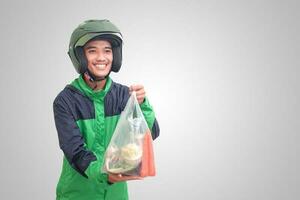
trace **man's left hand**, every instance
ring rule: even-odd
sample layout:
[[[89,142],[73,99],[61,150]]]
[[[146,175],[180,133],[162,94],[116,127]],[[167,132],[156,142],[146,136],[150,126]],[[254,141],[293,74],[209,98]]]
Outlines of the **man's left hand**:
[[[144,101],[146,93],[144,89],[144,86],[142,85],[136,84],[138,85],[131,85],[129,89],[130,94],[130,96],[133,91],[137,92],[136,93],[136,96],[139,104],[142,104]]]

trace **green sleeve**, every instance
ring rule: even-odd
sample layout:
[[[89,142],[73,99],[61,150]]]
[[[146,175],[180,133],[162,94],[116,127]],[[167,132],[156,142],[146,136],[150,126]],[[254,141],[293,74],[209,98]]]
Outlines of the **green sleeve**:
[[[152,130],[152,129],[154,122],[155,118],[155,114],[153,109],[149,102],[148,98],[146,97],[145,97],[144,101],[141,105],[140,103],[140,107],[142,111],[146,121],[150,130]]]
[[[107,178],[107,174],[100,172],[102,171],[103,161],[103,157],[101,157],[101,158],[97,155],[96,154],[97,160],[91,162],[88,167],[85,171],[85,173],[88,177],[89,179],[99,181],[104,179],[106,182]]]

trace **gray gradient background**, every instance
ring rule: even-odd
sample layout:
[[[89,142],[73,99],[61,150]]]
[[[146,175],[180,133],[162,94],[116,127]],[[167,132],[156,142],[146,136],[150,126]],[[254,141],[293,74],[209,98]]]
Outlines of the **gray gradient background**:
[[[129,183],[129,187],[131,200],[173,199],[238,200],[269,200],[282,199],[295,200],[300,199],[299,124],[300,114],[299,105],[300,73],[299,66],[300,5],[299,1],[188,1],[99,1],[94,0],[86,1],[14,1],[2,0],[0,4],[1,72],[1,109],[0,120],[1,144],[0,193],[1,199],[54,199],[56,185],[61,169],[62,153],[59,148],[52,110],[53,99],[63,87],[77,76],[66,53],[70,34],[77,25],[85,19],[96,18],[108,18],[120,27],[124,36],[124,61],[120,73],[111,75],[113,79],[124,84],[143,83],[151,102],[155,109],[161,128],[161,136],[155,143],[157,174],[155,178]]]

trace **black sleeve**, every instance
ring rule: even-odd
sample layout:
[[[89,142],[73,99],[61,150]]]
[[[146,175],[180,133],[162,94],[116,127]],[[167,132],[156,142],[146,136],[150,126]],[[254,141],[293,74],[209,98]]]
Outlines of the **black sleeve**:
[[[158,123],[156,119],[156,117],[152,128],[151,135],[152,133],[152,139],[154,140],[159,136],[160,132],[159,124]]]
[[[84,172],[87,168],[91,162],[97,159],[93,152],[90,151],[85,148],[84,138],[80,132],[79,128],[76,123],[74,118],[70,112],[68,111],[68,107],[66,103],[61,99],[58,98],[54,101],[53,106],[55,123],[58,135],[59,143],[60,147],[64,153],[66,158],[72,167],[82,175],[87,178],[86,174]]]

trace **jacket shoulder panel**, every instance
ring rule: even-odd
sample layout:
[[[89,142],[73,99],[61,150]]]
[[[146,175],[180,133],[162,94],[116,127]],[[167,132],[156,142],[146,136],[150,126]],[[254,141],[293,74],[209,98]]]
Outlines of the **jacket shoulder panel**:
[[[54,104],[59,104],[69,111],[73,116],[76,122],[78,120],[89,119],[94,119],[95,117],[95,111],[93,101],[86,96],[80,91],[78,89],[71,85],[67,85],[57,96],[54,101]]]
[[[118,83],[112,82],[111,88],[105,97],[104,101],[105,107],[105,116],[109,116],[120,115],[121,112],[123,111],[130,96],[129,93],[129,87],[126,86]]]

